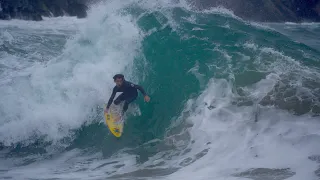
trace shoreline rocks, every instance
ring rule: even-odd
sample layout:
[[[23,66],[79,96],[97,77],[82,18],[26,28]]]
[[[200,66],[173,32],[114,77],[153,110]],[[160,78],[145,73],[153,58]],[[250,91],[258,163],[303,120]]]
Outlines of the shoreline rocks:
[[[264,0],[260,1],[254,0],[189,0],[191,4],[195,5],[196,8],[201,9],[206,9],[212,7],[216,7],[220,6],[233,11],[234,14],[246,20],[251,20],[261,22],[298,22],[307,21],[320,22],[320,0]],[[0,0],[0,19],[4,20],[17,19],[40,21],[44,17],[72,16],[76,16],[79,18],[85,18],[87,15],[88,6],[92,3],[97,2],[101,0]]]
[[[15,19],[30,20],[37,21],[41,21],[43,16],[46,17],[55,17],[67,15],[68,16],[76,16],[79,18],[85,18],[87,15],[88,6],[83,1],[77,0],[19,0],[0,0],[0,19],[5,20]]]

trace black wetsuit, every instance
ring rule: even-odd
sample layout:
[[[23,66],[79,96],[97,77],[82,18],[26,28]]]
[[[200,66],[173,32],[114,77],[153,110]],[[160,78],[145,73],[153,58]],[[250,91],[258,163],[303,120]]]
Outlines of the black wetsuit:
[[[128,105],[136,99],[138,95],[137,89],[141,90],[140,91],[144,96],[147,95],[144,89],[140,86],[124,80],[122,85],[120,87],[114,86],[112,94],[108,102],[107,107],[108,108],[109,108],[117,92],[124,92],[118,96],[114,102],[115,105],[118,105],[121,101],[125,101],[123,108],[123,113],[128,109]]]

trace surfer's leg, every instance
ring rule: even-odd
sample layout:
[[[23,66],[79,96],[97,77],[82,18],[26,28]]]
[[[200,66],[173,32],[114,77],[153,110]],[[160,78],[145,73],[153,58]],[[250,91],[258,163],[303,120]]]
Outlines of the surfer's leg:
[[[122,114],[124,114],[127,110],[130,103],[134,101],[137,97],[137,95],[135,95],[131,97],[127,97],[125,100],[125,102],[123,108]]]
[[[125,96],[123,92],[122,94],[121,94],[114,100],[114,104],[117,105],[118,105],[123,101],[125,100]]]

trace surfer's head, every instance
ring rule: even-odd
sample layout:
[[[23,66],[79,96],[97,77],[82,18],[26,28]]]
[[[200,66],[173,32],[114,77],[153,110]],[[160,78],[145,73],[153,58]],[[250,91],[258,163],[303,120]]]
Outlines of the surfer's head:
[[[119,88],[123,83],[124,79],[124,75],[120,74],[117,74],[113,77],[114,81]]]

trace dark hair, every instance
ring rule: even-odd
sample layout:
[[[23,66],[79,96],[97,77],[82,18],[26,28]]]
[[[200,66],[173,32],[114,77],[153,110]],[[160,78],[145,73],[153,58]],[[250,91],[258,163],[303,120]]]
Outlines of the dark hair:
[[[124,75],[120,74],[117,74],[113,76],[114,81],[115,80],[120,78],[120,79],[124,80]]]

